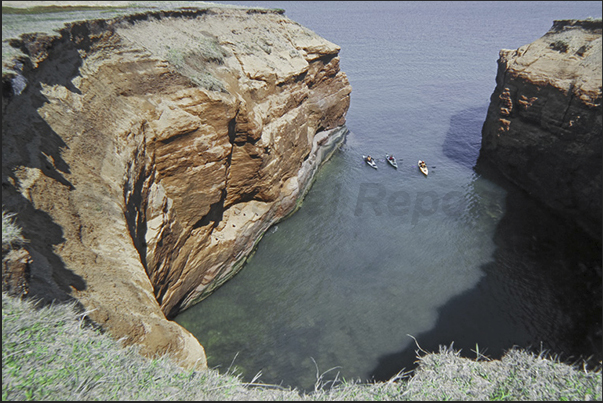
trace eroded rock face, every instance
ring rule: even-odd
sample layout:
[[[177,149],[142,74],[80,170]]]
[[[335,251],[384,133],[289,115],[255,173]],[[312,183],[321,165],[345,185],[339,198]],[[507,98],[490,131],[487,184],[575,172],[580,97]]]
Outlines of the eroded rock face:
[[[142,345],[146,355],[170,353],[185,367],[206,368],[204,349],[188,331],[166,319],[203,298],[238,271],[262,234],[274,223],[293,212],[310,185],[315,171],[346,133],[345,122],[351,88],[339,66],[338,47],[278,13],[211,9],[184,12],[150,13],[104,21],[90,21],[68,25],[57,37],[26,35],[12,42],[30,55],[22,71],[28,86],[18,95],[3,94],[3,204],[7,210],[18,213],[17,221],[23,228],[31,258],[30,294],[50,300],[76,298],[91,312],[90,317],[117,337]]]
[[[601,191],[602,151],[602,115],[601,20],[565,20],[555,22],[550,31],[541,38],[516,50],[501,50],[496,84],[482,132],[482,147],[480,156],[494,162],[505,176],[553,209],[575,221],[595,238],[601,239],[602,195]]]
[[[2,256],[2,291],[13,297],[22,298],[29,294],[29,284],[31,257],[25,248],[7,248],[5,251],[3,247]]]

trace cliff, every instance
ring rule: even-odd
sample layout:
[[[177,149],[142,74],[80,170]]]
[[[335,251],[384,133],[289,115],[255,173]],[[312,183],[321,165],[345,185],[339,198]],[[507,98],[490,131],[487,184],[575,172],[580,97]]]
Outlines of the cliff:
[[[555,21],[553,27],[541,38],[516,50],[501,50],[495,88],[483,127],[480,157],[493,162],[504,175],[555,211],[575,222],[595,238],[601,240],[602,212],[601,174],[602,168],[602,120],[601,101],[602,97],[601,20],[569,20]]]
[[[184,367],[206,368],[205,353],[195,337],[168,318],[206,296],[239,270],[266,229],[295,210],[310,185],[315,172],[346,133],[345,116],[349,106],[351,88],[339,65],[339,47],[275,11],[216,8],[191,8],[167,11],[149,11],[112,18],[67,23],[57,34],[27,33],[9,43],[26,54],[14,63],[17,73],[3,73],[2,170],[3,208],[17,214],[17,221],[27,239],[28,288],[23,293],[46,301],[76,299],[89,313],[90,318],[126,344],[140,344],[145,355],[172,354]]]

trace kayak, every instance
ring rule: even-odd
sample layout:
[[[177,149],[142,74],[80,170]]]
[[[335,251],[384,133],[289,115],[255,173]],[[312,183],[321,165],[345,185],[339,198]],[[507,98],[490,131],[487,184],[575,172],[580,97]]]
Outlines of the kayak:
[[[386,158],[387,162],[395,168],[397,169],[398,167],[395,157],[393,155],[391,156],[387,154],[386,153]]]
[[[422,167],[421,164],[421,163],[425,161],[418,160],[418,166],[422,173],[427,176],[428,174],[428,170],[427,166]]]
[[[375,169],[377,169],[378,168],[373,158],[371,158],[370,162],[367,158],[367,156],[363,156],[363,158],[368,165]]]

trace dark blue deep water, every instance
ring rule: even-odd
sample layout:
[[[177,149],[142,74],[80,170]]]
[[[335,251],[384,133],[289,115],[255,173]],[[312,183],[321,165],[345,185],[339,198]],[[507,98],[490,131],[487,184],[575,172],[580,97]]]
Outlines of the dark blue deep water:
[[[240,273],[205,300],[175,318],[198,338],[205,348],[210,366],[225,371],[234,369],[249,381],[261,370],[260,381],[312,390],[317,372],[330,379],[386,380],[403,368],[413,369],[416,347],[413,336],[425,351],[452,344],[466,356],[475,357],[472,348],[497,359],[512,346],[547,350],[566,359],[593,354],[601,360],[601,278],[589,273],[601,271],[601,247],[500,178],[489,167],[476,167],[481,140],[481,129],[495,82],[499,49],[515,49],[544,35],[556,19],[601,18],[601,2],[255,2],[223,2],[285,9],[287,16],[340,46],[341,65],[353,88],[347,122],[350,132],[344,145],[321,170],[300,211],[271,229],[260,242],[256,253]],[[372,169],[362,162],[363,153],[377,157],[379,170]],[[424,159],[431,170],[428,178],[417,172],[417,160]],[[383,159],[387,152],[397,156],[400,169],[389,167]]]

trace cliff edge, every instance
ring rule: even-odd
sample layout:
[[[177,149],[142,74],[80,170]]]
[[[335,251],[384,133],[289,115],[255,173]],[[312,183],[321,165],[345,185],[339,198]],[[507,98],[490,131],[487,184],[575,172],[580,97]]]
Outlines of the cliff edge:
[[[29,267],[27,294],[47,301],[77,299],[89,313],[90,318],[126,344],[140,344],[145,355],[171,354],[186,368],[206,368],[203,348],[189,332],[168,319],[201,299],[239,270],[263,233],[275,223],[294,211],[310,185],[315,172],[346,134],[345,116],[349,107],[351,86],[339,66],[339,47],[275,11],[210,7],[135,13],[109,19],[97,19],[69,23],[56,34],[31,33],[12,39],[10,43],[28,56],[16,59],[13,73],[3,74],[2,168],[3,208],[17,214],[17,221],[29,243],[25,245]]]
[[[602,213],[601,173],[602,169],[602,70],[601,20],[556,20],[551,29],[541,38],[516,50],[501,50],[495,87],[482,132],[482,145],[480,156],[494,163],[505,176],[555,211],[575,222],[596,239],[601,239]]]

